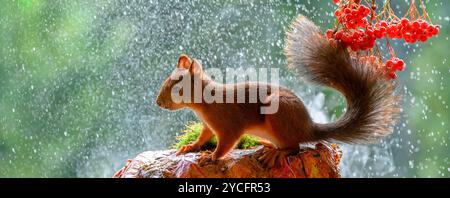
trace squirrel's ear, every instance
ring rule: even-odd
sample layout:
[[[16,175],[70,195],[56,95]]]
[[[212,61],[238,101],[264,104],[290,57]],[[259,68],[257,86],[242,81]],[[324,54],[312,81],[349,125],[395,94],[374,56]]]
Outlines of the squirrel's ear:
[[[189,69],[192,64],[191,60],[187,55],[183,54],[181,55],[180,56],[178,60],[177,67],[177,68],[182,69]]]
[[[192,64],[189,69],[190,73],[193,75],[198,75],[203,73],[203,69],[201,63],[195,59],[193,59]]]

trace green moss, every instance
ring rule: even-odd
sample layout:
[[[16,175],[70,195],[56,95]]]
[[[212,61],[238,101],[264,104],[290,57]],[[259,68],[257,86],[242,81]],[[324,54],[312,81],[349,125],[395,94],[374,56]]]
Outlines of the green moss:
[[[182,130],[182,134],[181,135],[177,137],[177,141],[174,145],[173,147],[177,149],[181,148],[182,146],[187,145],[192,142],[196,141],[201,132],[203,128],[203,124],[195,122],[191,122],[186,125],[185,129]],[[255,146],[261,145],[256,137],[248,135],[243,135],[245,136],[242,136],[237,146],[238,149],[246,149],[251,148]],[[215,148],[217,144],[217,139],[218,138],[214,137],[209,140],[202,146],[202,150],[210,150]]]
[[[177,142],[175,143],[174,148],[178,149],[185,145],[187,145],[192,142],[196,141],[200,134],[203,128],[203,126],[201,123],[191,122],[186,125],[185,129],[182,130],[182,134],[181,135],[177,137]],[[215,148],[217,144],[217,138],[213,137],[205,143],[202,147],[202,149],[206,149],[206,150]]]
[[[240,141],[237,146],[237,148],[242,149],[246,149],[251,148],[256,146],[261,145],[257,138],[253,136],[247,135],[245,135],[241,137]]]

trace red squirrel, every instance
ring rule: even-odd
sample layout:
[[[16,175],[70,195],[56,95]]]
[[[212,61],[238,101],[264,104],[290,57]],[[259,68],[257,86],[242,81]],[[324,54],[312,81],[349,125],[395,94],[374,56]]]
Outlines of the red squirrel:
[[[286,88],[268,84],[268,97],[259,99],[257,103],[225,103],[185,102],[177,103],[172,100],[171,93],[180,79],[167,78],[162,86],[156,102],[160,107],[171,110],[176,110],[186,108],[192,109],[204,124],[203,130],[196,141],[179,149],[177,154],[198,150],[207,141],[215,135],[218,139],[217,146],[211,157],[212,160],[220,159],[233,149],[243,134],[251,134],[262,138],[268,141],[277,149],[296,149],[303,143],[322,141],[335,141],[347,143],[369,143],[391,134],[399,112],[398,102],[400,97],[395,94],[395,84],[386,80],[370,62],[364,62],[351,57],[346,48],[339,43],[333,43],[329,41],[315,24],[304,17],[300,15],[292,24],[286,38],[285,53],[288,63],[288,67],[298,72],[303,79],[318,85],[330,87],[342,93],[347,102],[347,108],[345,113],[337,122],[322,124],[313,122],[303,102],[293,92]],[[187,71],[185,75],[201,80],[190,84],[197,84],[203,89],[208,85],[219,88],[219,90],[233,90],[235,94],[240,90],[247,92],[252,88],[261,89],[260,84],[251,82],[232,84],[224,84],[214,81],[203,72],[202,65],[196,60],[181,54],[176,68]],[[271,114],[261,114],[260,108],[275,100],[278,104],[278,112]],[[214,93],[225,95],[225,91]]]

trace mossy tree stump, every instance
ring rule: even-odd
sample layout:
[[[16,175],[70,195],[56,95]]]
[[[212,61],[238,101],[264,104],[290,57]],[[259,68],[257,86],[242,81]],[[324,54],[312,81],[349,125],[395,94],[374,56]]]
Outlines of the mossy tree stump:
[[[132,160],[129,160],[125,166],[114,175],[115,178],[336,178],[340,177],[339,166],[342,152],[338,146],[334,144],[330,145],[320,143],[312,147],[304,147],[298,153],[278,158],[273,167],[268,168],[258,160],[260,156],[271,148],[260,146],[254,147],[250,149],[236,149],[231,152],[223,159],[215,162],[199,163],[206,156],[205,152],[210,153],[210,151],[204,151],[196,153],[189,153],[177,156],[175,154],[176,150],[156,151],[148,151],[140,154]]]

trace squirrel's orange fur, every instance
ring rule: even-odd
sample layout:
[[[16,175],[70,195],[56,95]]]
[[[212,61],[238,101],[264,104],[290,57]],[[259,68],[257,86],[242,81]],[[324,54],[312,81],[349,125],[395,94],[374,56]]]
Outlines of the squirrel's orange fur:
[[[202,145],[214,135],[218,137],[218,145],[211,158],[218,159],[227,154],[236,144],[244,133],[256,135],[271,142],[278,149],[295,149],[302,143],[326,140],[333,140],[350,143],[362,143],[372,141],[391,133],[399,110],[397,106],[398,98],[394,93],[395,86],[383,78],[372,65],[351,58],[346,49],[337,43],[332,44],[325,38],[317,26],[302,16],[299,16],[293,23],[291,29],[287,35],[285,51],[288,61],[288,66],[298,71],[303,78],[317,84],[333,88],[341,92],[347,100],[347,110],[344,116],[334,123],[322,124],[314,123],[301,100],[292,92],[286,88],[268,84],[254,83],[222,84],[214,81],[204,74],[201,64],[196,60],[191,60],[187,55],[181,55],[176,67],[188,70],[188,75],[201,79],[198,83],[204,88],[208,85],[227,90],[233,88],[235,96],[238,90],[243,90],[268,88],[268,98],[258,98],[257,103],[197,103],[174,103],[171,98],[171,91],[173,87],[179,80],[173,80],[169,78],[164,82],[157,99],[157,104],[164,108],[174,110],[184,108],[191,108],[204,123],[203,131],[197,141],[180,149],[177,153],[182,153],[198,149]],[[278,111],[273,114],[260,114],[260,108],[277,99],[279,103]],[[222,94],[218,92],[214,94]]]

